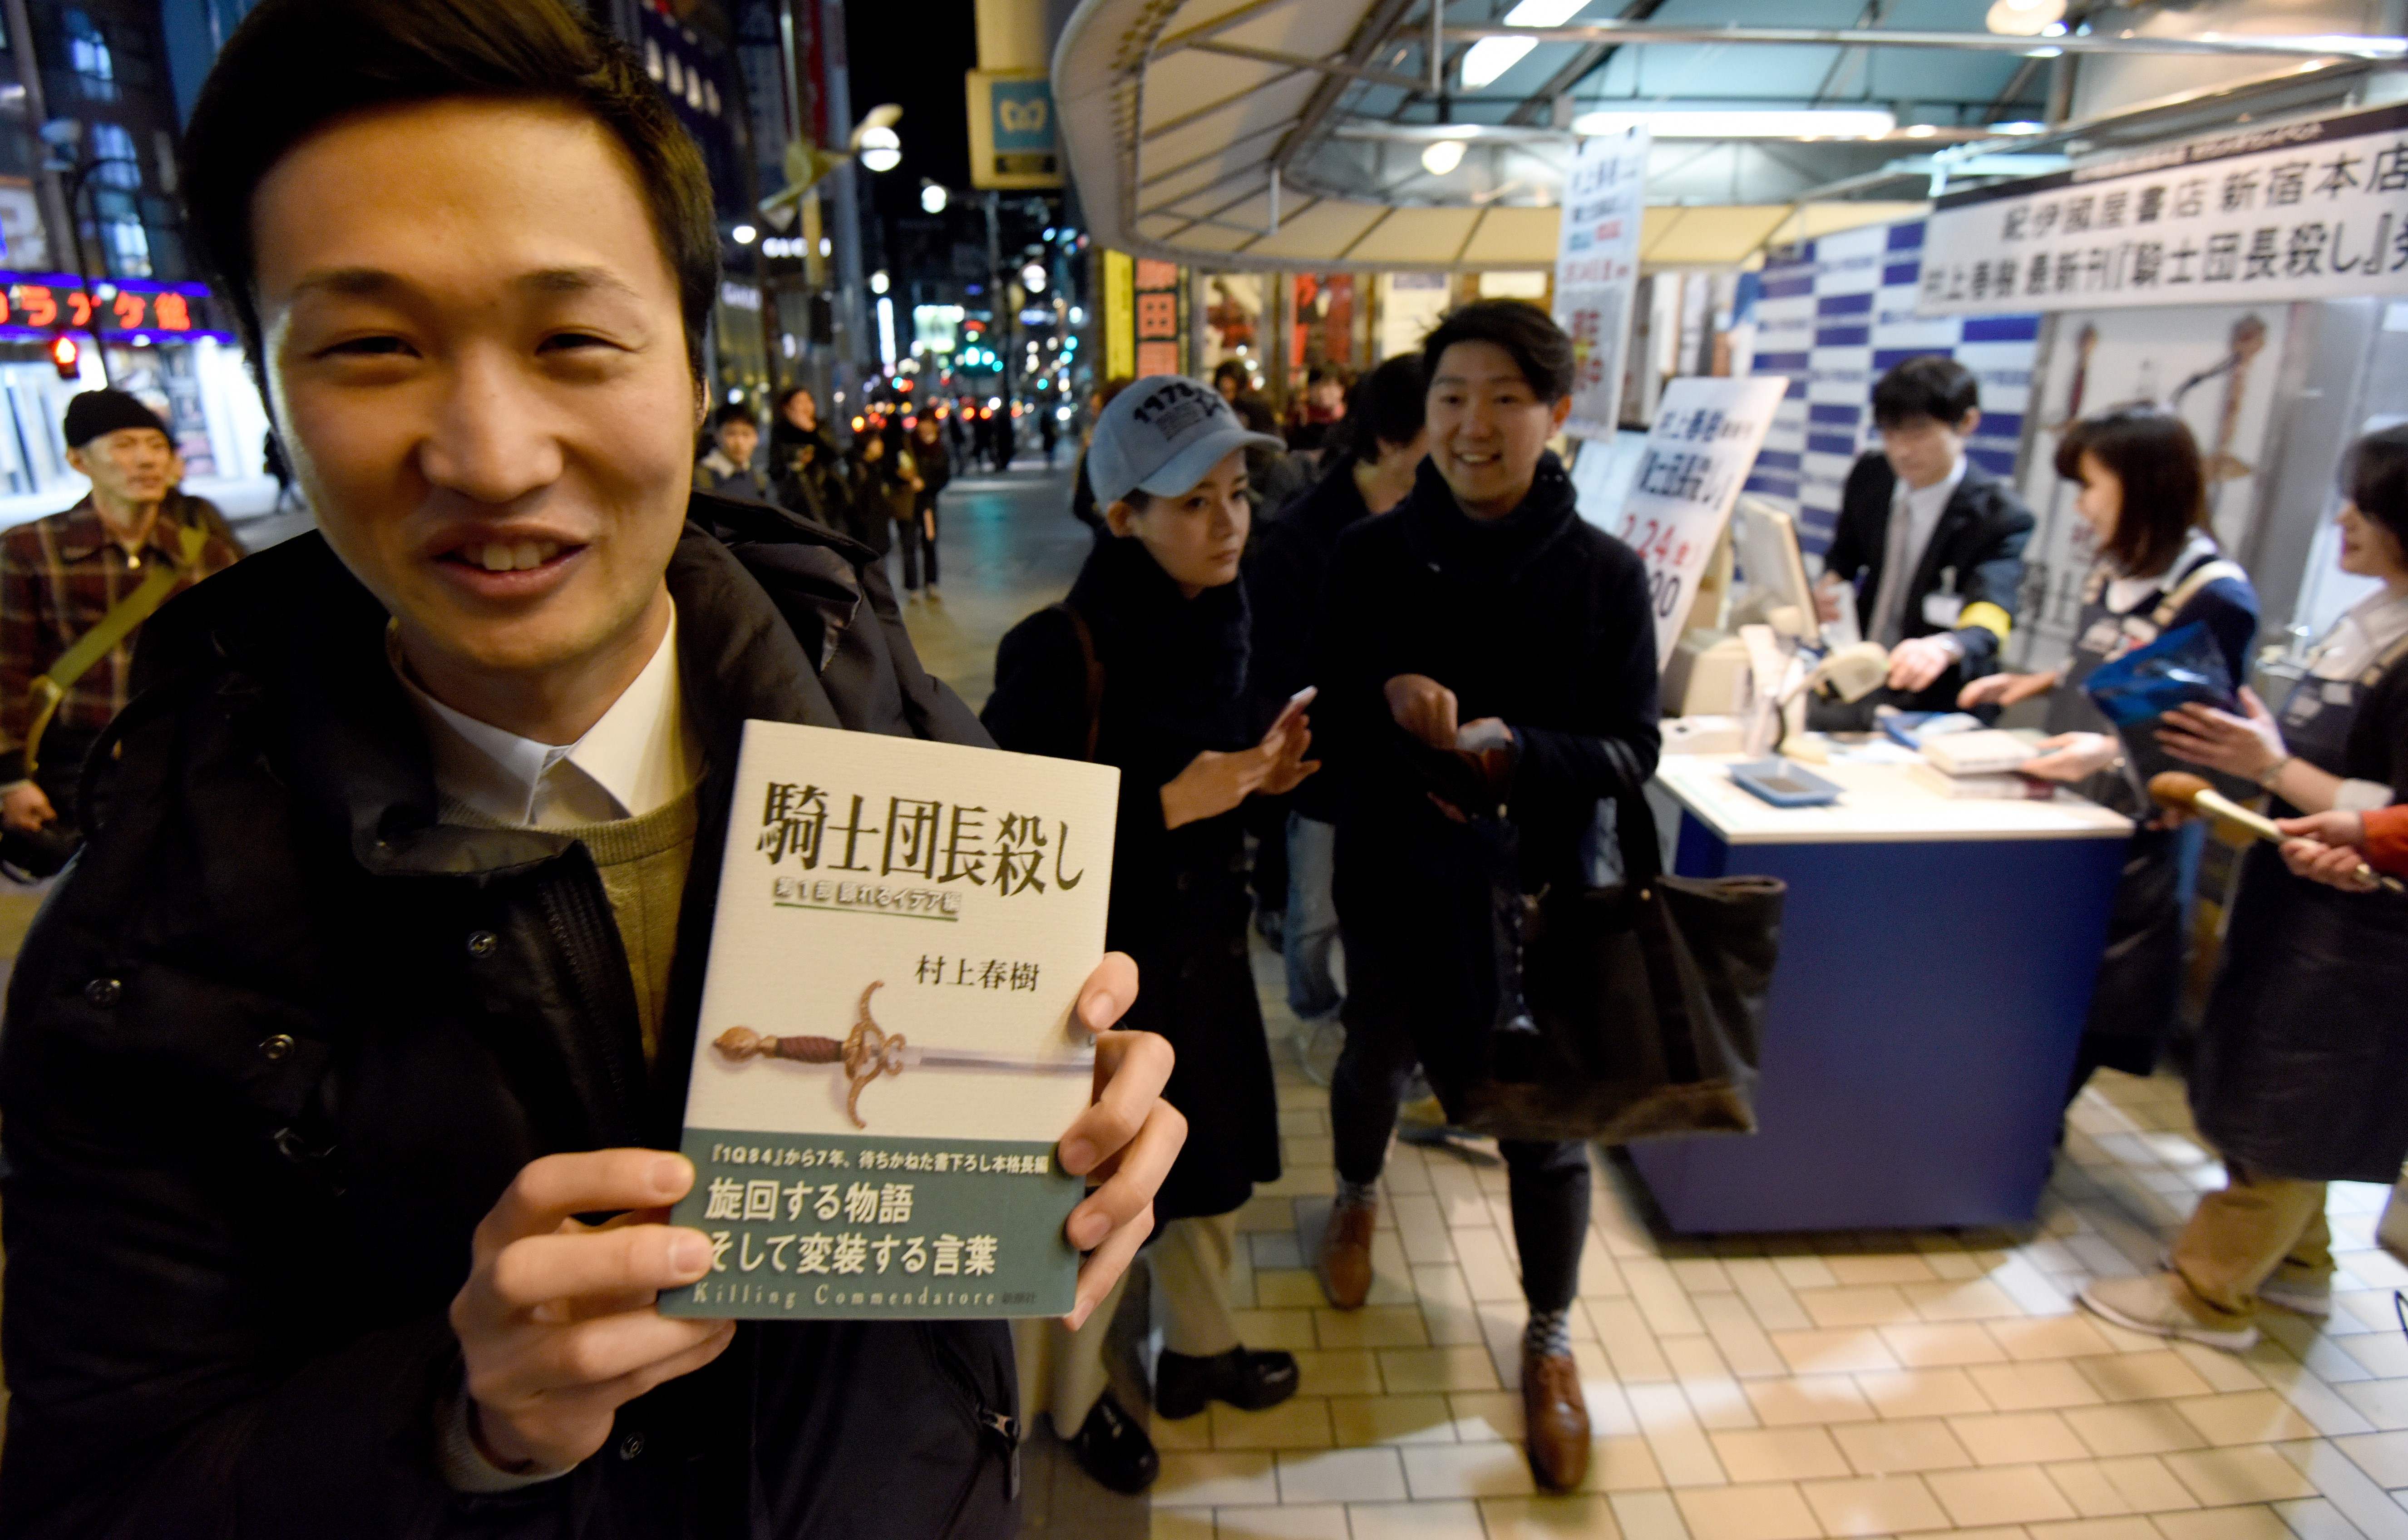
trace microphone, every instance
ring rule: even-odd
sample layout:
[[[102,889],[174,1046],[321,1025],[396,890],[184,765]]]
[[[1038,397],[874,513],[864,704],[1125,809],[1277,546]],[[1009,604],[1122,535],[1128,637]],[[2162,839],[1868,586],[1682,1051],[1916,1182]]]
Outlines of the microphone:
[[[2181,771],[2165,771],[2151,777],[2146,786],[2153,800],[2162,806],[2196,812],[2237,826],[2257,838],[2280,843],[2289,838],[2271,820],[2226,799],[2203,777]],[[2377,873],[2361,861],[2356,874],[2393,893],[2408,893],[2408,887],[2396,878]]]

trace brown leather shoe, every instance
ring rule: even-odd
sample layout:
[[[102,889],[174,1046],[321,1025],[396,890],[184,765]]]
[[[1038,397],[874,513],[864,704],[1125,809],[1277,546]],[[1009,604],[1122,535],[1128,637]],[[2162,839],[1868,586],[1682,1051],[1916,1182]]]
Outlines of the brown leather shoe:
[[[1377,1202],[1353,1202],[1340,1199],[1332,1208],[1321,1248],[1318,1272],[1327,1299],[1340,1310],[1361,1308],[1367,1298],[1373,1277],[1371,1248],[1377,1215]]]
[[[1576,1362],[1570,1355],[1526,1356],[1522,1367],[1522,1389],[1526,1419],[1526,1448],[1535,1480],[1541,1488],[1556,1493],[1576,1490],[1586,1475],[1591,1451],[1590,1423]]]

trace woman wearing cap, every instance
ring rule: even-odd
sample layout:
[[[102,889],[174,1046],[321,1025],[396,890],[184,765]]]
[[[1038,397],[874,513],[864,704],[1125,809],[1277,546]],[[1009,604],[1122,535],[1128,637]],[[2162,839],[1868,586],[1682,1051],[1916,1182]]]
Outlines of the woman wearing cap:
[[[1257,1410],[1293,1395],[1298,1374],[1291,1354],[1246,1350],[1230,1316],[1227,1285],[1237,1210],[1281,1169],[1271,1068],[1249,960],[1241,804],[1252,795],[1285,793],[1310,774],[1308,723],[1293,707],[1265,730],[1246,694],[1248,612],[1238,574],[1249,530],[1245,450],[1279,444],[1247,429],[1213,390],[1178,376],[1151,376],[1126,388],[1101,413],[1085,464],[1107,528],[1064,603],[1036,613],[1004,637],[983,723],[1004,748],[1117,765],[1123,772],[1107,944],[1132,953],[1149,978],[1175,981],[1140,998],[1141,1028],[1167,1035],[1180,1057],[1165,1096],[1189,1118],[1188,1143],[1154,1206],[1163,1230],[1151,1253],[1165,1345],[1155,1374],[1154,1408],[1164,1418],[1192,1417],[1212,1400]],[[1108,1300],[1075,1343],[1054,1340],[1051,1386],[1049,1412],[1086,1469],[1108,1486],[1133,1491],[1152,1481],[1157,1462],[1145,1434],[1104,1389],[1100,1342],[1112,1309]]]

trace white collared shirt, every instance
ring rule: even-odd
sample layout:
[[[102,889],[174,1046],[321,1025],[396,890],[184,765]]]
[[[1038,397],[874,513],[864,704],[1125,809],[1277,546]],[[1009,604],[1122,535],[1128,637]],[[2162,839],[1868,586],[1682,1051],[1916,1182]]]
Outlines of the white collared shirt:
[[[1900,477],[1896,484],[1885,539],[1885,565],[1872,613],[1871,640],[1894,646],[1905,634],[1907,597],[1944,508],[1966,473],[1966,457],[1959,453],[1947,475],[1928,487],[1913,488]]]
[[[470,717],[426,694],[394,654],[394,667],[427,730],[438,791],[486,819],[510,827],[557,828],[642,816],[675,799],[700,778],[700,746],[684,708],[677,659],[675,610],[664,637],[642,671],[581,738],[570,744],[545,744]]]

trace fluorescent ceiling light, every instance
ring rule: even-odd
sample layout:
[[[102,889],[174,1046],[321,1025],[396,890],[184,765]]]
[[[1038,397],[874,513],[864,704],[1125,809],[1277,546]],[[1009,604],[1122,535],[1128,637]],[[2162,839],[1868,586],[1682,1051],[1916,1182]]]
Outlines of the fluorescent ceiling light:
[[[1657,138],[1723,139],[1727,138],[1858,139],[1885,137],[1896,129],[1896,119],[1889,111],[1878,109],[1671,109],[1633,112],[1598,110],[1579,115],[1570,125],[1577,135],[1610,135],[1644,125]]]
[[[2016,137],[2040,135],[2046,132],[2046,124],[2038,122],[2028,121],[2009,121],[1990,123],[1986,126],[1992,135]]]
[[[1465,53],[1461,67],[1461,80],[1466,89],[1480,89],[1492,83],[1535,49],[1535,40],[1490,36],[1477,41]],[[1522,0],[1501,19],[1507,26],[1551,27],[1567,23],[1584,7],[1588,0]]]
[[[2053,23],[2060,22],[2066,12],[2066,0],[1995,0],[1986,12],[1985,26],[1992,33],[2009,36],[2037,36]]]
[[[1423,150],[1421,160],[1426,170],[1434,176],[1444,176],[1454,171],[1460,165],[1465,153],[1465,145],[1462,139],[1436,139]]]

